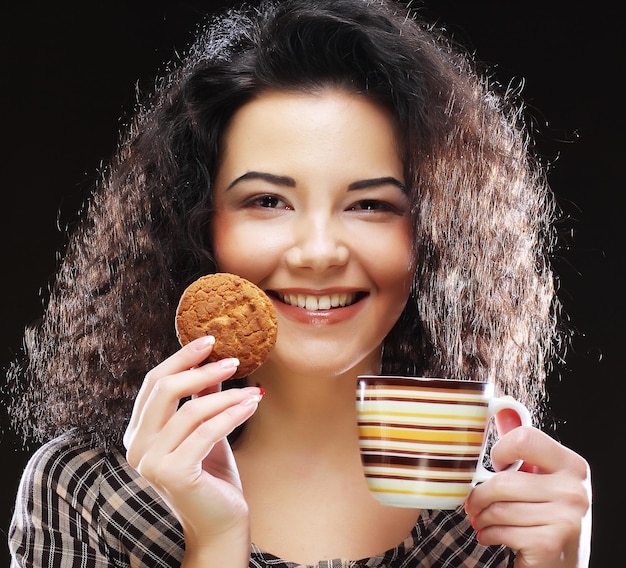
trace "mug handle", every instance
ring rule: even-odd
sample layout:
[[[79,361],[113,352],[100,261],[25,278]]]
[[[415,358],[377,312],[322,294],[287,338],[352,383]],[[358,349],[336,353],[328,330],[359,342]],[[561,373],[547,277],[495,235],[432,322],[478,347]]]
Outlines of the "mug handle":
[[[532,426],[532,419],[528,410],[523,404],[513,399],[506,397],[493,397],[489,400],[487,416],[487,424],[500,411],[506,409],[514,410],[518,414],[522,426]],[[486,469],[483,464],[484,453],[486,449],[486,440],[481,453],[472,485],[485,481],[493,476],[496,472]],[[524,460],[518,460],[501,471],[518,471]]]

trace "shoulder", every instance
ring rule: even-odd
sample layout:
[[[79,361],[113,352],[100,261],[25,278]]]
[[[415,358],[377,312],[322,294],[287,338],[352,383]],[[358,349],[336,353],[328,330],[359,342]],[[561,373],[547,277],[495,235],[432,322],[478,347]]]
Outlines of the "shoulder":
[[[111,509],[122,509],[133,515],[128,506],[121,507],[122,502],[133,503],[133,507],[158,509],[160,514],[166,515],[168,511],[158,495],[146,481],[127,462],[122,448],[114,446],[107,447],[96,445],[87,437],[73,435],[69,433],[49,441],[36,450],[28,462],[22,477],[20,492],[27,495],[56,495],[58,499],[66,501],[74,507],[90,507],[97,508],[100,516],[108,514]]]
[[[74,494],[82,489],[93,488],[98,479],[111,467],[118,468],[125,465],[125,458],[118,447],[107,448],[94,445],[89,438],[68,433],[53,439],[44,444],[35,451],[29,460],[22,476],[22,482],[38,486],[47,486],[51,488],[55,486],[71,487]]]
[[[73,518],[88,518],[94,521],[100,518],[100,514],[107,509],[107,503],[109,499],[122,486],[132,485],[138,474],[128,465],[120,448],[95,445],[89,438],[68,433],[51,440],[44,444],[35,451],[29,460],[22,475],[18,492],[18,503],[30,503],[30,511],[41,511],[42,515],[64,513]],[[114,483],[115,489],[111,490],[107,481],[111,474],[116,471],[118,481]]]
[[[29,460],[23,473],[21,485],[28,485],[38,487],[66,486],[71,484],[75,490],[81,486],[93,484],[94,477],[99,475],[105,456],[105,450],[93,447],[88,440],[79,437],[75,437],[70,434],[65,434],[46,443],[36,450]]]
[[[70,537],[88,544],[89,550],[99,550],[109,558],[114,558],[123,566],[129,557],[132,565],[177,566],[180,562],[184,548],[183,535],[177,520],[166,505],[144,479],[127,463],[122,448],[96,446],[87,438],[67,434],[43,444],[31,457],[22,476],[13,522],[13,539],[39,538],[37,533],[50,527],[47,539],[55,542],[55,551],[76,545],[66,543]]]

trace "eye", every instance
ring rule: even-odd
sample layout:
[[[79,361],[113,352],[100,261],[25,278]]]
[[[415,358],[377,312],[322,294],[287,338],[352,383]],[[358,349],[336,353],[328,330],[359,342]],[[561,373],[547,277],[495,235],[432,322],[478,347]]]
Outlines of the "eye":
[[[388,202],[374,199],[365,199],[367,200],[362,200],[349,207],[348,210],[353,211],[372,211],[391,212],[399,214],[403,213],[394,205]]]
[[[271,194],[266,194],[252,197],[246,201],[246,207],[257,207],[271,209],[276,209],[280,208],[285,209],[289,209],[291,208],[288,203],[281,198],[275,195]]]

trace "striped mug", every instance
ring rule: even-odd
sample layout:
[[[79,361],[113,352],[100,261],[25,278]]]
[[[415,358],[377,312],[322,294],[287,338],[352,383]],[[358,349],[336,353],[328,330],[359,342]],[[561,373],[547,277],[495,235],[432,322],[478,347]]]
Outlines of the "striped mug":
[[[368,487],[374,496],[385,505],[410,508],[453,509],[464,503],[472,487],[495,474],[483,465],[489,421],[499,410],[512,409],[518,414],[522,425],[530,425],[532,421],[528,411],[524,405],[510,398],[494,396],[493,384],[485,382],[434,378],[368,375],[358,377],[356,399],[360,454]],[[519,469],[521,461],[510,465],[509,469]]]

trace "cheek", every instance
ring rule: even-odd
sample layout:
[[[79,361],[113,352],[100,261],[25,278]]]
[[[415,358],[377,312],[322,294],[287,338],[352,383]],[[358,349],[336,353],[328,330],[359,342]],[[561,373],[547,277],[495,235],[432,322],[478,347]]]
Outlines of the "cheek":
[[[413,257],[410,246],[403,248],[398,246],[388,258],[389,261],[385,264],[384,280],[380,280],[378,284],[385,299],[382,304],[388,312],[388,317],[392,319],[391,326],[397,321],[405,307],[409,297],[414,277],[414,265]]]
[[[409,296],[414,276],[414,262],[410,241],[400,238],[388,247],[386,254],[380,254],[385,260],[384,264],[374,267],[378,272],[379,278],[377,285],[384,299],[380,306],[386,311],[385,317],[391,318],[393,325],[404,309]]]
[[[247,255],[251,254],[250,240],[248,236],[248,232],[239,224],[235,223],[226,215],[218,215],[215,220],[213,226],[213,234],[214,252],[218,269],[223,272],[230,272],[239,274],[239,266],[245,263]]]
[[[271,231],[264,230],[259,224],[247,223],[227,215],[217,215],[213,225],[213,234],[214,252],[218,270],[237,274],[254,282],[259,282],[273,266],[279,253],[280,247]]]
[[[379,233],[375,236],[360,242],[369,242],[367,253],[363,258],[368,263],[373,274],[376,274],[382,288],[393,294],[399,294],[406,299],[412,283],[415,264],[410,233],[410,228],[408,222],[399,224],[393,231]]]
[[[414,276],[413,264],[410,255],[396,255],[394,263],[387,264],[387,269],[383,276],[380,285],[383,290],[386,290],[391,302],[402,306],[400,311],[402,310],[409,296]]]

